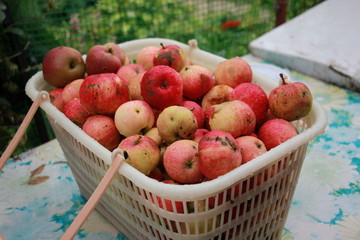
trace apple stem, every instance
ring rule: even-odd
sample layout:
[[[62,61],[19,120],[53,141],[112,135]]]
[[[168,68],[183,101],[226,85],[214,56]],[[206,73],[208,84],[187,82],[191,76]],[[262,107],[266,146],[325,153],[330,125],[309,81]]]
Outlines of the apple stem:
[[[285,85],[291,82],[289,81],[287,76],[282,73],[279,74],[281,78],[280,87],[281,85]]]
[[[138,144],[140,141],[142,137],[143,136],[139,135],[135,142],[135,144]]]
[[[164,50],[165,48],[165,47],[163,43],[160,43],[161,46]]]

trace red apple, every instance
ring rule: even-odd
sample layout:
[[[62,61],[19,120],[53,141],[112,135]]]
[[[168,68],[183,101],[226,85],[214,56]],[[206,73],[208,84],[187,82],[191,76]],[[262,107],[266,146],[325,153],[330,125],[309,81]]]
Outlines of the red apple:
[[[190,110],[185,107],[179,106],[171,106],[166,108],[162,111],[158,117],[157,122],[157,126],[159,134],[164,141],[169,144],[181,139],[192,139],[197,128],[197,124],[196,119],[194,115]]]
[[[236,168],[240,166],[242,161],[242,157],[240,149],[236,140],[231,134],[223,131],[218,130],[214,130],[207,133],[200,141],[198,150],[200,162],[200,170],[206,177],[210,179],[214,179],[231,171]]]
[[[297,135],[298,135],[298,131],[295,126],[291,123],[285,120],[281,119],[272,119],[263,124],[260,128],[258,132],[258,137],[265,145],[267,150],[269,150],[275,147],[288,140]]]
[[[228,101],[231,93],[233,89],[232,87],[225,85],[215,85],[204,95],[202,100],[201,105],[204,111],[210,107],[210,106],[222,103]]]
[[[114,118],[115,123],[116,127],[121,135],[128,137],[135,134],[144,134],[153,127],[155,118],[152,110],[149,104],[144,101],[140,100],[133,100],[124,103],[116,110]]]
[[[251,136],[242,136],[237,138],[236,138],[242,154],[242,164],[244,164],[266,152],[267,150],[264,143],[259,139],[255,137]]]
[[[225,131],[232,134],[233,137],[238,137],[242,135],[248,135],[252,133],[255,129],[256,122],[256,118],[254,113],[250,107],[245,103],[239,100],[235,100],[231,101],[218,104],[213,106],[214,110],[210,118],[209,117],[209,122],[210,130],[220,130]]]
[[[143,48],[137,53],[136,58],[136,63],[141,65],[147,70],[154,66],[153,64],[153,60],[155,55],[160,48],[155,46],[148,46]]]
[[[130,136],[121,141],[118,147],[126,151],[129,157],[125,161],[136,169],[145,174],[145,175],[149,175],[158,165],[160,160],[160,150],[158,146],[154,140],[148,137],[138,134]]]
[[[94,115],[87,118],[82,127],[82,130],[97,141],[103,146],[109,150],[109,151],[113,151],[119,144],[121,139],[120,135],[115,126],[114,120],[111,117],[103,115]]]
[[[130,100],[128,90],[125,84],[116,74],[112,73],[105,73],[103,74],[99,74],[87,76],[84,80],[80,87],[79,95],[81,103],[88,112],[95,114],[99,114],[113,116],[120,105]]]
[[[66,104],[72,100],[76,98],[79,98],[79,90],[82,83],[84,79],[78,79],[71,82],[64,87],[64,90],[62,95],[62,99],[64,103],[65,104]]]
[[[288,83],[286,81],[286,77],[282,74],[280,74],[282,81],[280,86],[272,90],[269,95],[269,108],[275,117],[284,119],[290,121],[294,121],[306,116],[310,111],[312,107],[312,95],[308,87],[304,84],[300,82]]]
[[[158,110],[162,110],[167,107],[174,105],[179,105],[182,100],[183,89],[183,85],[182,80],[178,72],[168,66],[155,66],[147,71],[145,73],[140,83],[141,87],[141,94],[144,100],[148,103],[154,108]]]
[[[138,74],[146,71],[144,67],[142,65],[138,64],[127,64],[129,65],[124,65],[118,69],[117,73],[116,73],[119,77],[125,81],[128,86],[130,82],[137,74]]]
[[[177,45],[169,45],[165,46],[161,43],[161,48],[158,50],[154,56],[153,61],[153,65],[156,66],[160,65],[164,65],[168,66],[172,68],[176,71],[179,72],[181,71],[183,67],[185,67],[187,57],[183,49]]]
[[[254,112],[256,117],[256,121],[260,123],[261,123],[266,116],[268,109],[268,99],[266,94],[264,90],[259,86],[252,83],[243,83],[235,87],[231,93],[230,96],[229,100],[240,100],[244,102],[249,105]]]
[[[199,183],[203,180],[203,175],[201,171],[199,166],[198,147],[198,143],[194,141],[190,140],[180,140],[175,142],[174,142],[167,147],[163,157],[163,164],[166,171],[169,176],[176,181],[181,183],[190,184]]]
[[[93,115],[87,111],[82,104],[81,105],[80,99],[76,98],[72,100],[64,106],[64,113],[66,117],[67,117],[73,122],[80,127],[82,127],[83,124],[89,116]]]
[[[65,105],[62,99],[63,88],[55,88],[49,92],[50,101],[59,111],[63,112],[64,110],[64,105]]]
[[[195,132],[193,140],[194,141],[198,143],[199,143],[202,138],[203,138],[205,134],[209,132],[209,130],[207,129],[202,128],[198,128]]]
[[[198,127],[198,128],[202,128],[204,125],[204,113],[202,107],[197,103],[193,101],[185,100],[184,100],[180,103],[180,107],[181,106],[188,108],[194,115],[197,121]]]
[[[187,65],[180,71],[180,75],[183,81],[183,96],[192,100],[196,100],[200,98],[208,92],[214,85],[214,80],[211,72],[206,67],[198,65]]]
[[[250,82],[252,81],[252,70],[249,64],[244,60],[239,57],[233,57],[235,58],[228,59],[223,61],[218,64],[214,72],[215,82],[216,85],[224,84],[234,88],[241,83]]]
[[[125,64],[125,54],[122,48],[114,43],[110,42],[103,45],[95,45],[91,47],[87,53],[86,60],[86,71],[89,75],[105,73],[117,73],[120,67]]]
[[[52,49],[48,51],[44,57],[42,64],[42,68],[44,79],[47,82],[51,85],[59,88],[63,88],[67,84],[74,80],[84,78],[85,72],[85,63],[80,52],[73,48],[64,46],[60,46]]]

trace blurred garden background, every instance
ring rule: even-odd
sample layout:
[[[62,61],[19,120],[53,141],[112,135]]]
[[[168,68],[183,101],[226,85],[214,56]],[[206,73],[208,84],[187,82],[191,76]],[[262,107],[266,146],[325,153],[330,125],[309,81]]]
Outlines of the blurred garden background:
[[[35,73],[40,70],[43,57],[50,48],[62,45],[78,49],[81,53],[85,54],[91,46],[112,41],[118,43],[135,39],[154,37],[170,38],[186,43],[190,39],[197,39],[200,48],[226,58],[248,54],[248,43],[275,27],[285,19],[289,20],[321,2],[322,0],[191,0],[14,0],[0,0],[0,107],[0,155],[4,151],[8,143],[12,138],[32,103],[24,91],[27,80]],[[54,138],[54,134],[50,128],[42,111],[38,111],[28,130],[14,154],[18,154]]]

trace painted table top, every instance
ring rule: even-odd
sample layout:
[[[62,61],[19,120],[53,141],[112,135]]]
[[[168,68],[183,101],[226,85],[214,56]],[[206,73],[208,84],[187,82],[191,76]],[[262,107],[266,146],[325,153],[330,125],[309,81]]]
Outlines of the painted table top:
[[[287,240],[292,239],[300,240],[319,239],[329,240],[360,239],[360,95],[286,69],[282,69],[294,81],[301,81],[308,85],[317,101],[326,109],[328,116],[328,125],[324,134],[310,142],[292,204],[284,230],[282,238]],[[57,140],[53,140],[47,143],[9,160],[4,169],[0,173],[0,233],[6,240],[29,239],[59,239],[86,202],[80,193],[76,183]],[[94,211],[77,235],[75,239],[127,239],[116,230],[111,224],[98,213]],[[251,62],[254,69],[270,76],[278,71],[278,67],[263,62],[250,56],[245,59]]]

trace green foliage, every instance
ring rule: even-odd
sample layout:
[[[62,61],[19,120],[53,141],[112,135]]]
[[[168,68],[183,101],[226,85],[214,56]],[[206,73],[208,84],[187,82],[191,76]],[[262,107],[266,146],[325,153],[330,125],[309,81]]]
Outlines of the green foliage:
[[[40,70],[43,57],[51,48],[62,45],[73,47],[84,54],[94,45],[109,42],[119,43],[135,39],[157,37],[174,39],[185,43],[191,39],[197,39],[200,48],[226,58],[248,54],[248,43],[273,28],[275,21],[275,0],[223,0],[219,1],[207,0],[79,0],[35,0],[5,1],[6,5],[0,0],[0,58],[1,90],[0,101],[0,145],[5,147],[16,131],[29,106],[27,97],[24,93],[24,72],[30,73]],[[323,0],[304,0],[294,1],[288,0],[288,19],[293,17]],[[26,64],[21,70],[15,58],[26,52]],[[38,141],[31,145],[29,141],[35,138],[31,134],[22,141],[30,147],[37,146]],[[14,36],[19,40],[21,50],[14,50]],[[7,21],[6,11],[11,12],[13,21]],[[223,25],[229,21],[236,24],[227,27]],[[25,150],[20,147],[19,151]]]

